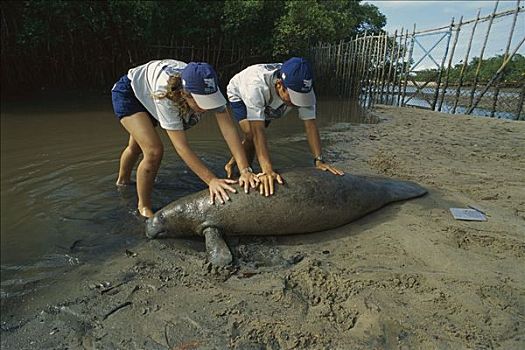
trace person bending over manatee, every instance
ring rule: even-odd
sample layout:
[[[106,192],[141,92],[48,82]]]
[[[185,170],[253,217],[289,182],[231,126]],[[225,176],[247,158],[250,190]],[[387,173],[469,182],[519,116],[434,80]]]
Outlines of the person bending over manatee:
[[[176,151],[189,168],[209,186],[210,198],[212,202],[216,200],[222,203],[229,199],[227,192],[237,192],[231,185],[237,182],[230,179],[219,179],[200,159],[191,149],[184,131],[197,124],[203,112],[208,111],[214,112],[220,129],[235,159],[241,169],[239,183],[247,193],[250,185],[254,189],[259,181],[250,168],[234,123],[226,107],[226,101],[219,89],[216,72],[209,64],[192,62],[188,64],[172,59],[150,61],[143,65],[133,68],[116,83],[112,89],[112,100],[115,113],[120,122],[130,135],[128,145],[121,154],[117,186],[130,184],[131,171],[142,153],[143,157],[137,168],[138,215],[149,218],[153,216],[151,195],[154,181],[163,155],[163,145],[155,127],[159,124],[167,133]]]
[[[274,171],[269,155],[265,132],[271,121],[287,114],[294,106],[298,108],[299,117],[304,121],[307,138],[313,157],[313,162],[316,168],[338,175],[344,175],[342,171],[326,163],[322,156],[321,144],[316,121],[316,98],[312,86],[313,78],[309,63],[303,58],[294,57],[283,63],[263,64],[253,65],[236,74],[230,81],[227,87],[227,93],[235,119],[237,120],[244,135],[243,145],[249,160],[250,165],[256,152],[262,173],[257,175],[261,181],[260,188],[260,193],[267,196],[274,194],[274,181],[283,184],[283,178]],[[228,178],[232,177],[236,160],[234,156],[225,166]],[[243,169],[242,163],[239,169]]]

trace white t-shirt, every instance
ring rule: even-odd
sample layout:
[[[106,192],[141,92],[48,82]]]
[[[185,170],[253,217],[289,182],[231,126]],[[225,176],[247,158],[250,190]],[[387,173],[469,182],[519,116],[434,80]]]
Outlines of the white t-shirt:
[[[227,87],[228,100],[231,102],[237,102],[242,101],[246,106],[248,120],[264,120],[280,118],[288,113],[292,108],[286,105],[279,95],[275,88],[275,83],[278,78],[277,73],[282,64],[280,63],[273,63],[271,64],[257,64],[248,67],[234,76],[230,81]],[[310,107],[298,107],[299,117],[303,120],[316,119],[316,110],[315,105]]]
[[[131,81],[131,85],[136,97],[144,106],[153,117],[158,120],[161,127],[167,130],[185,130],[196,124],[200,119],[201,115],[192,111],[186,115],[180,115],[178,107],[172,101],[167,98],[160,99],[153,96],[157,93],[161,93],[166,91],[169,77],[176,73],[180,74],[187,64],[180,61],[169,59],[151,61],[143,65],[133,68],[128,71],[128,77]],[[212,111],[220,111],[225,109],[225,106],[218,108]]]

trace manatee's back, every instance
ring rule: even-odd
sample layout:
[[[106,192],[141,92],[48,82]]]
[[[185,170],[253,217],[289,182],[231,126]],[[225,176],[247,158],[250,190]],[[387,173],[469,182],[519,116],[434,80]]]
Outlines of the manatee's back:
[[[280,235],[321,231],[341,226],[350,222],[391,202],[421,196],[427,191],[413,183],[388,179],[370,178],[350,175],[338,176],[311,168],[283,172],[284,185],[276,184],[274,196],[265,197],[252,190],[247,196],[243,191],[230,195],[231,200],[224,205],[219,204],[203,206],[203,201],[207,199],[207,191],[197,195],[199,204],[194,209],[202,211],[201,219],[208,225],[216,226],[228,235]]]

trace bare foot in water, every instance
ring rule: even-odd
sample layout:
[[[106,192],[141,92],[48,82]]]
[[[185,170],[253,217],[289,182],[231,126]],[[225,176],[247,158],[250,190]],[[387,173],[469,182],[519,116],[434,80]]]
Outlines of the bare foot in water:
[[[145,207],[141,207],[143,208],[138,208],[138,212],[141,216],[146,218],[150,218],[154,216],[154,213],[151,208]]]
[[[134,182],[130,180],[127,180],[117,179],[116,184],[117,187],[123,187],[128,186],[134,184]]]
[[[234,168],[236,163],[235,164],[235,159],[232,157],[224,167],[228,179],[232,179],[233,175]]]

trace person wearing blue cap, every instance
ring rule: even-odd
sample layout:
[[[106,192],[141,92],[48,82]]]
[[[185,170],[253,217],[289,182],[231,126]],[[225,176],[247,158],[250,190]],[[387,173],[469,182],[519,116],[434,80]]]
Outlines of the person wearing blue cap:
[[[253,65],[236,74],[230,81],[227,87],[227,93],[234,116],[238,122],[244,134],[243,144],[250,163],[256,153],[262,172],[258,176],[261,181],[260,192],[266,196],[274,194],[274,181],[283,184],[283,178],[274,171],[269,155],[266,139],[265,130],[272,120],[282,117],[294,107],[298,107],[299,117],[304,121],[307,138],[313,157],[313,163],[318,169],[331,172],[336,175],[344,175],[342,171],[326,163],[322,156],[321,143],[316,121],[316,99],[313,87],[313,76],[308,62],[304,58],[294,57],[282,63]],[[225,166],[228,178],[232,178],[235,160],[233,157]]]
[[[237,192],[231,185],[237,182],[230,179],[219,179],[213,173],[190,148],[184,131],[197,124],[203,112],[208,111],[214,112],[220,129],[236,161],[240,164],[241,174],[239,182],[247,194],[249,187],[255,188],[260,180],[252,173],[234,123],[226,107],[226,100],[218,88],[217,74],[209,64],[192,62],[188,64],[175,60],[167,59],[152,61],[129,70],[112,88],[112,100],[115,113],[120,122],[130,135],[128,144],[121,155],[117,186],[130,184],[131,172],[141,153],[143,157],[138,166],[136,175],[137,179],[138,211],[140,215],[148,218],[153,216],[151,195],[154,181],[163,155],[163,144],[155,128],[159,124],[167,133],[176,151],[189,168],[209,186],[210,198],[212,202],[216,200],[222,203],[229,199],[227,191]]]

